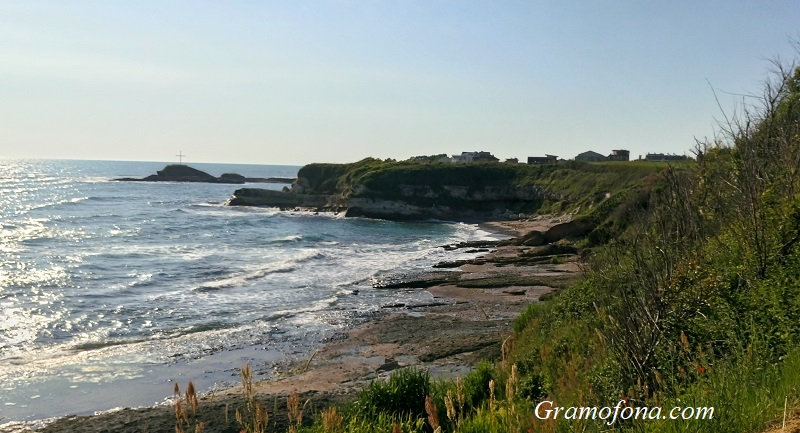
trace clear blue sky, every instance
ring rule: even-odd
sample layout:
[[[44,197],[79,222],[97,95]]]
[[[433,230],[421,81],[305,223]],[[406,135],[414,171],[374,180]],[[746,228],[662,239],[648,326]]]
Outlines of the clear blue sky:
[[[191,162],[228,162],[274,164],[354,161],[367,156],[402,159],[416,155],[486,150],[501,158],[555,154],[569,159],[587,149],[605,153],[617,148],[629,149],[634,157],[649,152],[685,153],[694,145],[694,138],[712,135],[719,112],[709,83],[719,91],[723,107],[730,109],[738,99],[726,93],[755,93],[766,76],[770,58],[794,59],[798,55],[788,40],[800,38],[800,3],[794,0],[742,1],[428,1],[64,1],[8,0],[0,2],[0,157],[16,157],[172,161],[181,149]]]

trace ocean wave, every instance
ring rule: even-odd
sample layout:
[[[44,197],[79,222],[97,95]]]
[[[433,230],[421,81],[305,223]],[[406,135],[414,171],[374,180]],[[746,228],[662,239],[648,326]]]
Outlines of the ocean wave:
[[[80,203],[84,201],[90,200],[93,198],[88,196],[83,196],[85,197],[77,197],[67,200],[65,204],[76,204]]]
[[[209,201],[205,201],[207,202],[194,203],[190,205],[189,204],[189,208],[198,208],[202,209],[213,208],[225,208],[224,201],[215,202]]]
[[[295,259],[295,263],[303,263],[323,259],[327,257],[324,253],[314,250],[309,250],[311,251],[304,256]]]
[[[252,271],[243,274],[237,275],[219,280],[207,282],[191,290],[201,293],[215,292],[224,289],[246,286],[247,282],[261,279],[271,274],[280,273],[287,273],[295,271],[297,268],[293,265],[282,265],[284,266],[274,267]]]
[[[195,334],[223,330],[235,327],[233,324],[220,321],[209,321],[211,322],[197,323],[181,328],[168,331],[160,331],[144,337],[108,339],[102,339],[91,341],[84,341],[71,345],[69,349],[76,352],[104,349],[118,346],[133,345],[144,343],[151,343],[166,340],[171,340],[175,338]]]
[[[110,347],[137,343],[147,341],[143,339],[139,339],[137,340],[114,340],[96,341],[80,343],[74,345],[70,348],[75,351],[88,351],[102,349]]]
[[[201,293],[215,292],[224,289],[239,287],[243,287],[254,281],[260,280],[274,274],[291,273],[298,270],[300,264],[322,259],[326,256],[321,252],[315,249],[310,249],[299,255],[280,262],[274,263],[269,266],[261,268],[247,270],[225,278],[205,282],[191,290]],[[212,276],[215,272],[221,275],[237,272],[234,270],[218,270],[210,272]],[[206,275],[210,275],[207,271]]]
[[[78,179],[75,181],[82,183],[91,184],[100,183],[113,182],[117,182],[112,179],[114,178],[95,176],[88,176],[90,177],[86,177]]]
[[[181,336],[212,331],[215,331],[229,328],[233,325],[218,321],[211,321],[213,322],[201,323],[195,324],[188,327],[180,330],[175,333],[171,337],[177,336]]]
[[[97,202],[110,202],[117,201],[125,199],[125,197],[117,196],[91,196],[87,198],[88,201]]]
[[[299,235],[291,235],[287,236],[271,240],[270,242],[273,243],[292,243],[301,241],[304,239],[303,236]]]

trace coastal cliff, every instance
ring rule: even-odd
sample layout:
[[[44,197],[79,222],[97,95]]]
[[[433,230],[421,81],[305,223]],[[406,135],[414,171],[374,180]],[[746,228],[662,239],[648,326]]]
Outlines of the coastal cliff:
[[[343,212],[348,216],[401,220],[439,219],[465,221],[482,221],[514,218],[543,211],[576,214],[592,209],[616,195],[625,193],[641,184],[645,178],[660,169],[652,164],[592,164],[572,162],[557,164],[537,165],[498,163],[454,164],[423,164],[409,161],[397,162],[368,158],[352,164],[311,164],[301,168],[296,181],[282,192],[251,188],[236,190],[227,204],[237,206],[261,206],[318,211]]]

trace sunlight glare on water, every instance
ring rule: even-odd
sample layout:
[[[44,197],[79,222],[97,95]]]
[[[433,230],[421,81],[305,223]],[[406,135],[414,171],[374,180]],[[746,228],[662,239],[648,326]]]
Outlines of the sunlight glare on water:
[[[424,267],[452,257],[437,246],[475,238],[476,228],[465,224],[405,223],[336,217],[331,215],[223,206],[237,186],[220,184],[114,182],[115,177],[144,177],[164,167],[159,163],[92,161],[26,161],[0,160],[0,390],[0,416],[12,421],[153,403],[165,397],[163,385],[179,376],[188,375],[205,388],[231,380],[229,368],[247,358],[261,364],[307,356],[321,342],[380,309],[383,304],[428,299],[422,291],[373,290],[368,279],[375,274]],[[297,167],[209,164],[198,167],[216,176],[231,171],[254,177],[294,177]],[[136,391],[128,395],[104,394],[111,384],[122,383]],[[253,186],[280,189],[283,185],[261,184]],[[87,387],[92,387],[93,398],[86,397]]]

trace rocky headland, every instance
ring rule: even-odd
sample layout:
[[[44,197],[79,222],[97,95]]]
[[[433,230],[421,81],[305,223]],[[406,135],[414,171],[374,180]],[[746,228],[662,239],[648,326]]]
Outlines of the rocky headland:
[[[226,204],[233,206],[252,206],[275,207],[285,210],[344,213],[346,217],[363,217],[393,220],[418,220],[433,219],[472,222],[524,219],[532,215],[544,213],[587,214],[609,202],[613,205],[655,171],[651,166],[591,165],[572,161],[561,164],[534,165],[505,163],[429,164],[408,161],[396,162],[368,158],[352,164],[309,164],[299,170],[297,180],[281,191],[272,191],[256,188],[243,188],[235,191]],[[553,239],[540,239],[540,244]]]
[[[163,169],[156,172],[158,173],[142,178],[120,178],[112,180],[119,181],[160,182],[192,182],[209,183],[232,184],[259,183],[279,183],[290,184],[296,180],[295,178],[282,178],[278,177],[258,178],[246,177],[236,173],[225,173],[218,177],[216,177],[205,172],[183,164],[168,165]]]

